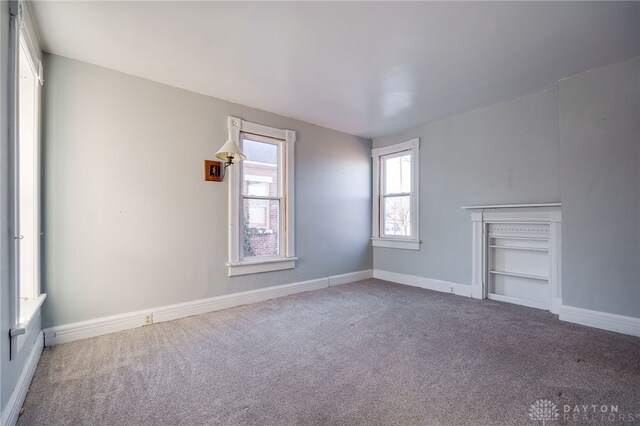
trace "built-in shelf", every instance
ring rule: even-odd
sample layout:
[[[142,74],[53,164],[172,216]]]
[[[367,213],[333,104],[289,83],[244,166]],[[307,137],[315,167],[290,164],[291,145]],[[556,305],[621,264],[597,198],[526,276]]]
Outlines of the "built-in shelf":
[[[490,238],[495,239],[503,239],[514,240],[533,241],[549,241],[549,238],[545,237],[539,237],[517,236],[507,236],[497,235],[493,234],[495,235],[490,235]]]
[[[462,206],[462,209],[468,210],[477,209],[490,209],[513,208],[529,208],[552,207],[561,207],[561,203],[537,203],[535,204],[515,204],[493,205],[486,205],[466,206]]]
[[[557,314],[562,303],[561,295],[560,268],[561,227],[562,215],[560,202],[531,202],[519,204],[499,204],[469,205],[461,208],[469,212],[472,225],[472,297],[485,298],[548,310]]]
[[[544,248],[524,247],[516,246],[496,245],[489,245],[490,248],[511,249],[516,250],[535,251],[544,252],[548,252],[548,249]]]
[[[498,271],[492,270],[491,269],[490,274],[499,275],[510,276],[514,277],[530,279],[544,281],[548,281],[548,277],[528,274],[518,273],[507,272],[503,271]]]

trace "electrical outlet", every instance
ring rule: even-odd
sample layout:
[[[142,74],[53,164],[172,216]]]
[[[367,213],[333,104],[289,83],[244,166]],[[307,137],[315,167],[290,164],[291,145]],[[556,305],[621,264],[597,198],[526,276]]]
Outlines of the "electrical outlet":
[[[144,325],[149,325],[153,324],[153,319],[152,314],[148,314],[147,316],[146,314],[144,321]]]
[[[454,286],[452,284],[450,287],[450,292],[451,294],[455,294]]]

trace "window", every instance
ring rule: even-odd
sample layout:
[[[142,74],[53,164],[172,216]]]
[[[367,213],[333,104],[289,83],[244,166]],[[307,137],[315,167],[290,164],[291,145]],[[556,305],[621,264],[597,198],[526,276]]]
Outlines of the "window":
[[[20,238],[19,243],[19,262],[20,300],[30,299],[38,296],[37,271],[38,262],[36,245],[38,240],[39,227],[36,211],[37,196],[38,144],[37,136],[38,130],[38,101],[39,83],[36,68],[28,56],[24,41],[21,36],[19,52],[18,115],[19,130],[18,135],[18,177],[16,181],[18,188],[19,217],[18,226]]]
[[[282,166],[279,162],[280,154],[280,140],[251,134],[241,133],[240,136],[242,149],[247,158],[238,165],[242,175],[243,228],[241,260],[248,260],[280,255],[281,242],[280,209],[283,198],[283,193],[279,177],[281,173]]]
[[[373,217],[372,242],[373,246],[416,250],[420,250],[419,231],[418,169],[419,161],[419,138],[403,143],[372,150],[374,196],[372,209]]]
[[[18,337],[27,332],[46,295],[40,293],[40,247],[41,243],[40,202],[41,197],[40,154],[40,90],[42,83],[42,67],[28,31],[28,26],[22,18],[22,3],[16,2],[11,12],[11,78],[11,94],[15,101],[10,111],[12,124],[12,157],[11,190],[13,195],[11,199],[14,214],[10,229],[15,239],[11,251],[13,284],[11,288],[11,295],[13,299],[11,337]],[[11,358],[20,348],[23,340],[18,339],[17,345],[11,344]]]
[[[228,171],[230,175],[230,247],[229,276],[241,275],[295,268],[293,214],[293,152],[296,132],[272,128],[230,117],[229,122],[230,137],[236,141],[246,155],[246,159],[233,165]]]

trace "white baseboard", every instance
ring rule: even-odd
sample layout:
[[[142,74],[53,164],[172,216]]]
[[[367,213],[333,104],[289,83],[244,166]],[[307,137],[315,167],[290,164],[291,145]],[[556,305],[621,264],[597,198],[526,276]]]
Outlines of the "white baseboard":
[[[335,285],[358,281],[372,277],[372,270],[362,271],[289,284],[219,296],[144,310],[51,327],[44,330],[45,345],[50,346],[135,328],[154,323],[169,321],[190,316],[197,315],[276,298],[298,293],[320,289]]]
[[[45,346],[49,346],[102,335],[139,327],[146,325],[146,317],[153,314],[150,309],[149,311],[139,311],[110,316],[52,327],[44,329],[44,334]]]
[[[2,415],[2,425],[7,426],[11,426],[15,425],[17,421],[31,382],[44,347],[43,334],[41,331],[37,336],[32,349],[28,356],[24,367]]]
[[[329,278],[329,285],[332,286],[340,285],[359,281],[373,278],[373,270],[365,270],[362,271],[333,276]]]
[[[487,293],[487,299],[519,305],[533,308],[543,310],[549,310],[548,303],[529,300],[497,294]]]
[[[432,279],[406,274],[374,269],[373,273],[373,277],[379,279],[401,284],[447,293],[468,297],[472,297],[472,289],[471,285],[460,284],[456,283]]]
[[[557,297],[552,299],[551,313],[559,314],[559,320],[629,335],[640,337],[640,318],[630,317],[562,305],[562,299]],[[379,279],[401,284],[464,296],[472,298],[472,286],[437,280],[405,274],[374,269],[373,277]],[[500,297],[505,301],[520,304],[524,304],[509,300],[505,297]],[[531,306],[539,308],[546,309],[539,306]]]
[[[382,270],[366,270],[296,283],[271,287],[177,304],[156,308],[105,317],[48,328],[44,330],[44,345],[49,346],[86,338],[93,337],[148,325],[147,319],[151,318],[151,323],[157,323],[263,301],[298,293],[315,290],[367,279],[374,278],[416,287],[468,297],[472,297],[472,286]],[[640,336],[640,319],[561,305],[559,309],[560,320],[636,336]],[[40,350],[30,373],[28,384],[39,359]],[[32,365],[32,353],[28,365]],[[555,304],[561,304],[560,298]]]
[[[640,318],[636,318],[597,311],[574,307],[564,305],[559,308],[559,318],[560,320],[587,326],[625,334],[640,337]]]
[[[556,315],[558,315],[561,307],[562,305],[562,298],[560,297],[552,297],[551,300],[551,305],[550,312]]]
[[[165,322],[187,317],[211,312],[286,296],[293,294],[325,288],[329,287],[329,277],[301,282],[271,287],[232,294],[193,301],[154,309],[153,312],[153,323]]]

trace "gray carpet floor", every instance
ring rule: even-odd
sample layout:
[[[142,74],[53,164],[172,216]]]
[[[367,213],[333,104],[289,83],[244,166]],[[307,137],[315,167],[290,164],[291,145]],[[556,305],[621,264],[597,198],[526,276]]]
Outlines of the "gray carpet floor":
[[[543,398],[553,402],[559,408],[559,419],[549,424],[640,424],[640,339],[563,322],[547,312],[488,300],[481,301],[373,280],[369,280],[55,346],[45,349],[28,394],[19,425],[73,425],[242,424],[259,425],[318,424],[401,424],[450,425],[543,424],[528,417],[532,403]],[[613,422],[591,411],[577,418],[565,418],[564,405],[572,408],[577,404],[618,405],[618,420]],[[629,415],[637,416],[637,422],[628,423]]]

